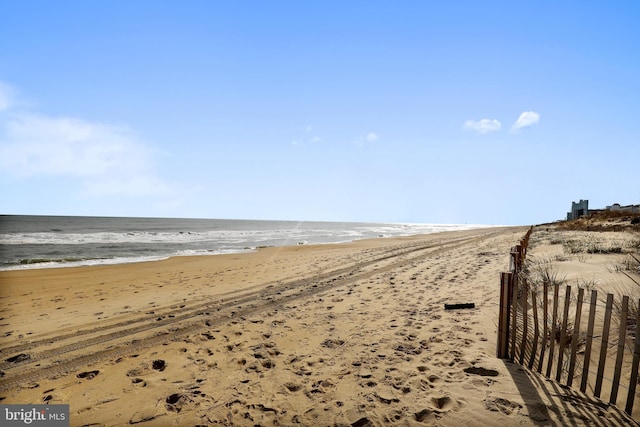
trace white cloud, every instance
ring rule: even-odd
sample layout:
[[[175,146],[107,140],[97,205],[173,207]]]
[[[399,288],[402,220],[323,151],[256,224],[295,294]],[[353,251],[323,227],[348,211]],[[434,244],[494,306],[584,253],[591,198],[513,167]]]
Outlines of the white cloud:
[[[521,113],[518,119],[513,125],[511,129],[513,131],[526,127],[531,126],[539,122],[540,118],[539,114],[533,111],[526,111]]]
[[[355,144],[361,147],[379,140],[378,134],[374,132],[370,132],[363,136],[361,136],[356,140],[354,142]]]
[[[8,110],[10,108],[13,101],[14,91],[12,87],[0,81],[0,112]]]
[[[153,172],[153,152],[139,140],[131,130],[125,127],[87,121],[74,118],[56,118],[27,113],[11,116],[4,124],[3,134],[0,138],[0,169],[18,177],[65,177],[75,179],[80,183],[82,192],[86,194],[99,195],[111,194],[140,196],[166,194],[170,191],[169,186]]]
[[[322,137],[313,132],[314,128],[310,125],[305,126],[305,131],[304,135],[299,135],[299,138],[293,139],[292,138],[291,145],[296,146],[307,146],[311,144],[316,144],[322,142]]]
[[[489,132],[498,131],[502,128],[501,124],[498,120],[494,119],[483,119],[476,121],[472,120],[468,120],[464,123],[463,128],[467,130],[471,130],[477,132],[481,134],[485,134]]]

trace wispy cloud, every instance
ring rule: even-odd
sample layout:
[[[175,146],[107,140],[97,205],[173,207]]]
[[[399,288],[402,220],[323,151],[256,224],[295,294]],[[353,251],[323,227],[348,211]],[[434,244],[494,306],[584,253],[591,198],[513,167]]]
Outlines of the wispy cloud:
[[[51,117],[29,113],[13,114],[0,125],[0,170],[16,177],[64,177],[76,180],[79,189],[82,193],[92,195],[110,195],[151,196],[170,193],[170,186],[153,172],[154,153],[127,127],[87,121],[75,118]]]
[[[120,196],[153,197],[158,201],[175,198],[179,191],[175,186],[162,178],[155,170],[156,163],[159,152],[151,148],[130,127],[85,120],[74,117],[54,117],[25,109],[26,104],[17,98],[17,89],[0,81],[0,162],[0,171],[4,176],[17,179],[30,178],[52,181],[60,178],[64,182],[71,182],[76,192],[86,196],[102,196],[107,195]]]
[[[481,134],[485,134],[489,132],[499,131],[502,126],[499,120],[493,119],[482,119],[477,121],[473,120],[468,120],[464,123],[463,128],[469,130],[477,132]]]
[[[526,111],[521,113],[517,120],[513,125],[510,131],[514,132],[522,128],[531,126],[539,122],[540,118],[540,114],[533,111]]]
[[[353,142],[357,145],[361,147],[379,140],[379,136],[374,132],[369,132],[365,135],[360,137],[356,140]]]
[[[0,81],[0,112],[8,110],[12,104],[15,91],[11,86],[7,84]]]
[[[300,138],[293,139],[290,143],[294,146],[303,146],[309,144],[313,144],[318,143],[322,141],[321,137],[315,133],[313,128],[311,125],[307,125],[305,129],[305,134]]]

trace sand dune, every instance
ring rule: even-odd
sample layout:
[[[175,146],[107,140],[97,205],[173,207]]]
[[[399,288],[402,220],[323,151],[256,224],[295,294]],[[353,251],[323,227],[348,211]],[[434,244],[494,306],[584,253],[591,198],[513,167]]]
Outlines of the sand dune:
[[[401,238],[367,240],[349,244],[270,248],[247,254],[175,258],[158,262],[113,266],[2,272],[0,394],[3,403],[69,403],[72,425],[298,425],[357,426],[380,425],[628,425],[631,421],[621,410],[563,387],[513,364],[495,358],[500,271],[508,269],[509,251],[527,229],[514,226]],[[446,303],[475,303],[474,309],[444,310]]]

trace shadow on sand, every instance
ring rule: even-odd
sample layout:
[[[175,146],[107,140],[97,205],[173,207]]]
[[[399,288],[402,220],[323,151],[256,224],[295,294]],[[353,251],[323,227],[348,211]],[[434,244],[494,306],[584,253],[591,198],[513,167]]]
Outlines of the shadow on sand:
[[[624,411],[597,398],[588,396],[580,391],[560,385],[556,382],[513,362],[502,360],[519,391],[525,407],[521,409],[522,415],[528,416],[536,425],[545,426],[583,426],[587,425],[602,426],[640,426],[638,422],[630,418]]]

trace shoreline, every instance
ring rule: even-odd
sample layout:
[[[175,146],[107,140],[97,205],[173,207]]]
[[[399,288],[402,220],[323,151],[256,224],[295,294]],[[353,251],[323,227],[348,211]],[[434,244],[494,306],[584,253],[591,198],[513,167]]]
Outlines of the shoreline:
[[[39,269],[70,268],[89,266],[112,265],[160,261],[174,257],[205,256],[212,256],[251,252],[265,248],[310,245],[323,245],[346,244],[361,240],[419,236],[429,234],[434,234],[452,231],[463,231],[488,228],[509,227],[512,226],[470,225],[465,224],[464,227],[471,227],[451,230],[434,231],[430,233],[415,233],[391,235],[380,235],[376,237],[365,237],[338,241],[316,242],[302,242],[293,243],[289,242],[283,245],[259,245],[234,249],[205,249],[197,250],[193,249],[181,250],[170,254],[135,257],[83,259],[76,256],[72,258],[61,260],[36,259],[30,260],[23,260],[19,263],[0,267],[0,271],[13,271]],[[427,224],[436,227],[462,227],[462,224]],[[426,225],[420,224],[398,223],[395,225]],[[188,252],[183,254],[177,252]]]
[[[476,231],[496,229],[504,229],[521,228],[525,226],[488,226],[463,230],[450,230],[424,234],[414,234],[355,239],[346,241],[321,243],[293,244],[278,246],[259,246],[226,252],[161,256],[156,259],[134,258],[127,262],[69,265],[62,263],[54,265],[43,265],[29,268],[19,268],[0,269],[0,277],[4,273],[16,273],[37,271],[42,274],[48,271],[84,269],[117,268],[121,266],[130,266],[168,262],[172,262],[181,259],[189,261],[201,259],[224,257],[230,257],[247,254],[254,254],[262,251],[279,250],[288,251],[301,248],[310,249],[335,246],[356,247],[364,245],[375,247],[383,247],[394,241],[416,240],[431,236],[445,235],[451,233],[464,233],[470,231]]]

